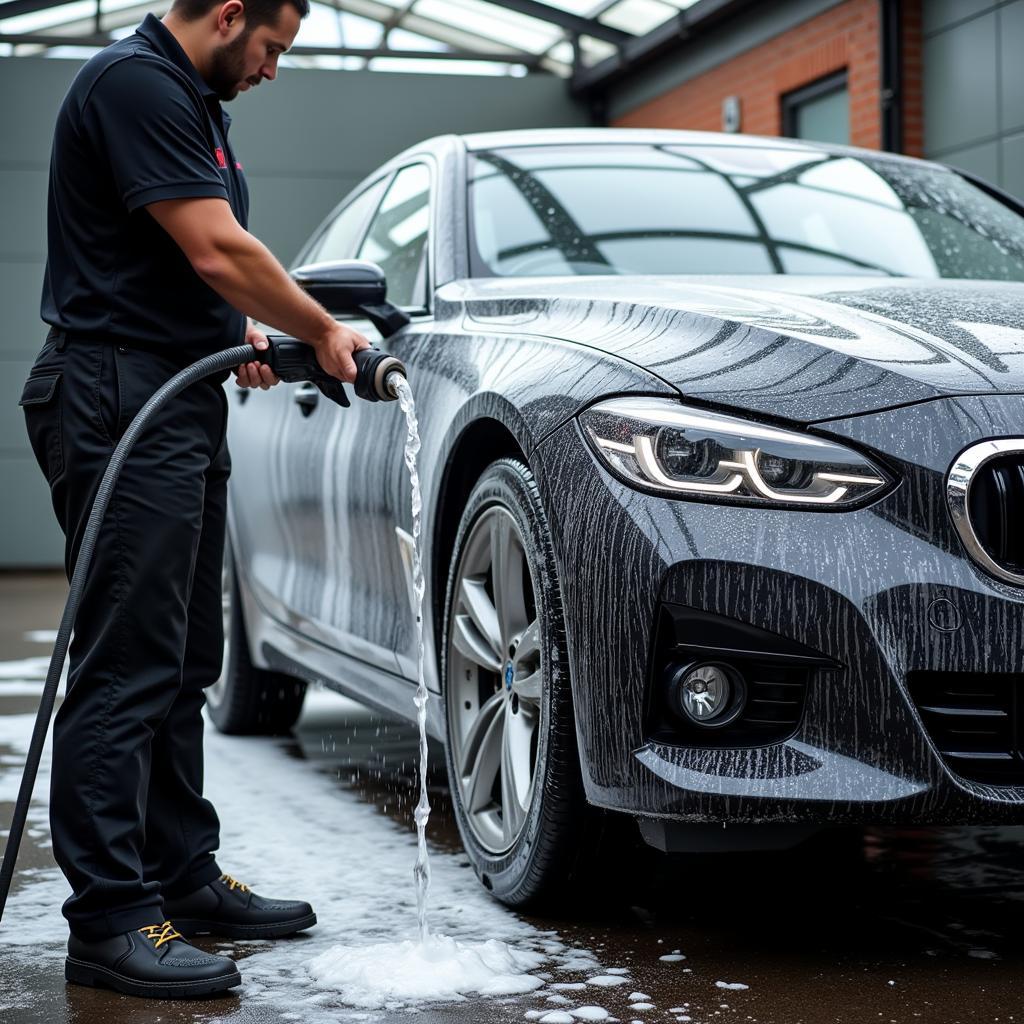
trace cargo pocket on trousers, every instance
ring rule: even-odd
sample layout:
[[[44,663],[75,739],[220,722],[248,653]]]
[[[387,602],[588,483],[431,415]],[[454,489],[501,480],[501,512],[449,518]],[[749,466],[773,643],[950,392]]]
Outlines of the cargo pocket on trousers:
[[[30,443],[36,459],[48,482],[52,483],[63,471],[64,467],[60,391],[62,373],[31,376],[25,383],[19,403],[24,410]]]

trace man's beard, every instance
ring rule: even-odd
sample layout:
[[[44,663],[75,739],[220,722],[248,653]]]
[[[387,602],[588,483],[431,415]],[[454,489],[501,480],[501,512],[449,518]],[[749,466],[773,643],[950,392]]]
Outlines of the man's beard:
[[[249,35],[249,31],[245,31],[233,41],[214,50],[208,72],[207,83],[221,101],[229,101],[235,98],[244,79],[245,51]]]

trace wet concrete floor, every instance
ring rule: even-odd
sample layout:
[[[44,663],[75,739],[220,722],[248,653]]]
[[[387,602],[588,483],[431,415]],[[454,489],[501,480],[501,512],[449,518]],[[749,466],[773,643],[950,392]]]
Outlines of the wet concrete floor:
[[[587,989],[587,1001],[623,1021],[751,1021],[773,1024],[1024,1021],[1024,828],[962,828],[937,830],[875,829],[829,836],[791,853],[668,858],[640,847],[596,876],[589,899],[570,915],[525,918],[525,923],[593,954],[605,968],[628,970],[629,983],[617,989]],[[64,984],[59,946],[63,932],[44,817],[35,816],[19,865],[21,899],[49,921],[37,943],[9,944],[30,923],[9,914],[0,929],[0,995],[19,995],[0,1005],[0,1021],[16,1024],[100,1024],[211,1021],[250,1022],[307,1019],[307,1013],[289,1013],[287,1000],[239,994],[201,1002],[149,1002]],[[231,741],[248,758],[256,742],[269,772],[297,770],[319,788],[328,780],[339,815],[356,802],[393,827],[380,842],[408,842],[414,831],[416,733],[410,725],[386,720],[326,693],[311,701],[293,737],[274,741]],[[63,599],[63,579],[55,575],[0,575],[0,662],[49,654],[30,631],[53,628]],[[427,1022],[507,1022],[559,1008],[547,989],[527,996],[359,1013],[328,1004],[329,1020],[407,1020],[411,1011]],[[450,811],[442,761],[435,749],[430,784],[433,811],[428,832],[433,853],[468,872]],[[38,698],[0,676],[0,718],[33,712]],[[344,878],[351,887],[372,890],[379,864],[363,862],[364,879]],[[16,756],[0,747],[0,766],[17,775]],[[651,1009],[633,1010],[628,995],[647,993]],[[230,948],[244,974],[251,949]],[[336,851],[321,850],[320,857],[344,859],[344,838]],[[442,881],[436,875],[431,899],[443,902]],[[11,803],[0,802],[0,825],[10,819]],[[557,976],[569,982],[586,981],[585,971]],[[293,960],[304,939],[287,944]],[[232,809],[218,796],[222,818]],[[661,961],[678,950],[685,960]],[[740,989],[720,988],[718,982],[748,986]],[[214,940],[200,940],[207,948],[220,949]]]

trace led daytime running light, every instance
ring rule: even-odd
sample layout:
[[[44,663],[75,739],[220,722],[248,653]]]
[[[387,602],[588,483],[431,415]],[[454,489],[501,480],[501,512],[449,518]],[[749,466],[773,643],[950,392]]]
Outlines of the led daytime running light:
[[[604,402],[584,412],[581,418],[592,444],[616,474],[634,484],[681,496],[702,496],[770,506],[779,504],[834,507],[852,504],[886,488],[891,483],[866,457],[831,441],[702,410],[691,410],[667,399],[620,399]],[[685,447],[708,445],[713,462],[700,464],[714,469],[705,475],[673,475],[671,465],[659,451],[659,431],[676,431]],[[806,470],[795,475],[805,481],[804,486],[786,488],[773,486],[764,476],[760,463],[762,456]]]

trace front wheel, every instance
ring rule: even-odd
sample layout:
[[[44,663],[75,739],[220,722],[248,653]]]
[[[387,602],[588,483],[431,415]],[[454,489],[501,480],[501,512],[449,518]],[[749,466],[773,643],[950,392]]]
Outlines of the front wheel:
[[[205,692],[209,716],[219,731],[237,735],[278,735],[287,733],[298,719],[305,696],[306,683],[285,674],[258,668],[251,661],[237,577],[230,546],[230,541],[226,541],[222,577],[222,601],[225,643],[221,675]]]
[[[588,814],[579,770],[565,633],[557,570],[546,517],[532,472],[519,461],[504,458],[488,467],[471,493],[459,524],[447,585],[442,666],[447,735],[446,758],[454,808],[463,843],[481,881],[494,895],[511,906],[524,907],[564,893],[576,873],[580,851],[585,848]]]

